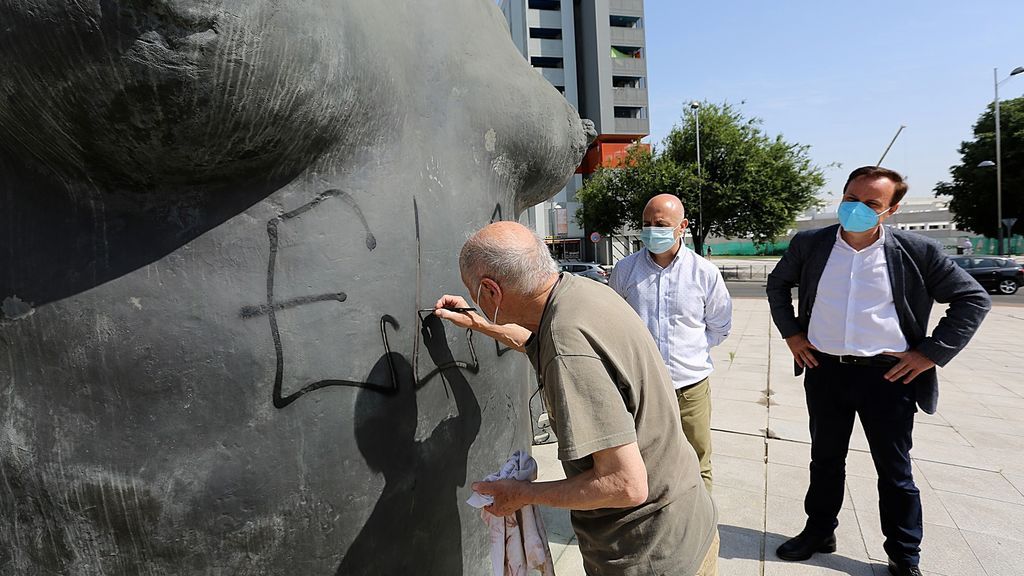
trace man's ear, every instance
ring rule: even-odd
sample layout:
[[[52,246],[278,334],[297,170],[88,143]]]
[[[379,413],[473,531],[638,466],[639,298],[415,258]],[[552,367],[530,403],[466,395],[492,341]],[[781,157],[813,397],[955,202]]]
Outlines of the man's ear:
[[[488,277],[481,278],[481,284],[483,287],[483,291],[488,291],[493,299],[498,299],[501,295],[501,287],[492,279]]]

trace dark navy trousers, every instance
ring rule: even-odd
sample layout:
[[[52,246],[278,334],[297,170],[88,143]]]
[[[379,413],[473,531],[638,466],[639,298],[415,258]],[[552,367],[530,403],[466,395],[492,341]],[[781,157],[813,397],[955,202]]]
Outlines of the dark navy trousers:
[[[878,477],[879,510],[885,550],[890,559],[902,565],[918,565],[923,530],[920,494],[913,480],[910,455],[914,415],[917,411],[913,385],[889,382],[883,378],[888,368],[842,365],[834,358],[818,354],[819,366],[806,371],[804,383],[812,443],[809,488],[805,498],[806,530],[821,534],[832,533],[838,525],[838,517],[843,501],[845,482],[845,465],[855,414],[859,417],[866,436]]]

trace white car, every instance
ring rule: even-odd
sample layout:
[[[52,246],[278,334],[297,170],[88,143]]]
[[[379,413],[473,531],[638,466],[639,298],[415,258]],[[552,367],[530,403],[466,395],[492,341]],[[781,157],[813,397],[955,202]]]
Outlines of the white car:
[[[568,272],[578,276],[582,276],[606,284],[608,283],[609,272],[601,265],[591,262],[560,261],[559,265],[562,271]]]

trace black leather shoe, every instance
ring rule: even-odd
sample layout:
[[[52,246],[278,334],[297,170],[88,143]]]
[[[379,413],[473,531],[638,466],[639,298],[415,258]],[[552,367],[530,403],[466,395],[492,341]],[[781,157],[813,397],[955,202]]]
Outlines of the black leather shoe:
[[[892,576],[922,576],[922,573],[917,565],[899,565],[890,559],[888,562],[888,570]]]
[[[836,551],[836,540],[833,533],[822,536],[805,531],[779,546],[776,551],[776,555],[781,559],[789,561],[801,561],[809,558],[816,553],[831,553]]]

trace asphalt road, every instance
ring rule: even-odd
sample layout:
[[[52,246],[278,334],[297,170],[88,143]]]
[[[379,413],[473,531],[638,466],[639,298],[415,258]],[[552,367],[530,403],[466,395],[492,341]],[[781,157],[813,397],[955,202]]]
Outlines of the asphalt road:
[[[756,281],[754,282],[726,282],[729,292],[733,298],[765,298],[765,286],[764,282]],[[1015,294],[1011,296],[996,294],[991,295],[993,304],[998,305],[1006,304],[1024,307],[1024,287]]]

